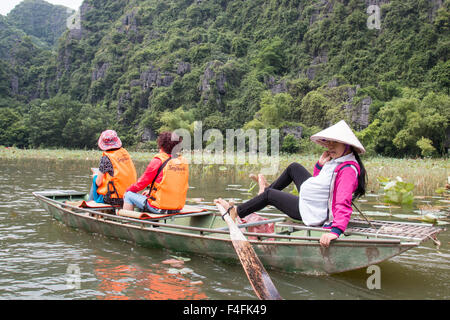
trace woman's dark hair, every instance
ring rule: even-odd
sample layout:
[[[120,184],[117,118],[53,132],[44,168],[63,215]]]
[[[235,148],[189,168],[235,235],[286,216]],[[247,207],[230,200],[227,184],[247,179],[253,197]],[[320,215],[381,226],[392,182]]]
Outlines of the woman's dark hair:
[[[356,190],[353,194],[353,200],[354,200],[364,195],[365,195],[368,176],[365,168],[361,160],[357,151],[356,152],[354,148],[352,148],[353,153],[360,167],[360,173],[358,176],[358,186]]]
[[[164,149],[162,150],[168,154],[171,154],[175,146],[182,142],[183,138],[174,133],[166,131],[160,134],[157,139],[157,143],[159,148]]]

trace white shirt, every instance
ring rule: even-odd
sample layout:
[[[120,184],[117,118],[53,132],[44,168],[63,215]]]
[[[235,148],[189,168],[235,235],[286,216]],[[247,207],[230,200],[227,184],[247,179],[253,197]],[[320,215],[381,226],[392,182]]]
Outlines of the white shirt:
[[[332,159],[324,164],[320,172],[317,176],[308,178],[301,186],[299,193],[299,209],[302,220],[307,226],[321,226],[327,218],[328,200],[329,199],[330,187],[332,176],[335,169],[339,164],[348,161],[352,161],[356,162],[355,156],[352,153],[336,159]]]

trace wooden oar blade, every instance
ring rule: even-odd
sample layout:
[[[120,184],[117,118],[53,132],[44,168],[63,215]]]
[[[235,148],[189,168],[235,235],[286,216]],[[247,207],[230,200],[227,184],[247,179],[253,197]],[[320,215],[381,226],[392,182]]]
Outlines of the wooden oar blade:
[[[264,300],[278,300],[282,299],[272,281],[253,248],[237,226],[226,212],[224,208],[217,204],[220,212],[226,215],[222,216],[229,226],[229,230],[232,243],[239,258],[250,283],[259,299]]]
[[[267,272],[259,259],[250,243],[248,241],[236,240],[232,240],[233,245],[250,282],[259,299],[264,300],[278,300],[282,299]]]

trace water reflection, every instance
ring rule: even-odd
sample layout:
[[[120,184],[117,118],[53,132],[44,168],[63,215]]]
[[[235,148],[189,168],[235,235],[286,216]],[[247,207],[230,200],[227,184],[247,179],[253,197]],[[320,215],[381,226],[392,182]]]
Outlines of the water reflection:
[[[116,265],[116,262],[103,257],[98,257],[95,262],[95,275],[100,281],[98,286],[98,290],[101,294],[95,297],[99,299],[112,300],[147,299],[150,300],[196,300],[209,298],[197,285],[193,285],[192,281],[178,274],[169,273],[167,269],[156,264],[148,268],[144,268],[131,265]]]

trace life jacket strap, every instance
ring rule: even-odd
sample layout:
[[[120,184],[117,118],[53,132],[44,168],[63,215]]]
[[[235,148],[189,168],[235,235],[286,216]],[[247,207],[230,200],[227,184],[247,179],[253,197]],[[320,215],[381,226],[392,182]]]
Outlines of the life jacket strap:
[[[119,195],[113,181],[109,181],[107,185],[107,192],[105,196],[104,197],[104,202],[115,206],[122,206],[123,204],[123,199],[119,197]],[[115,196],[117,197],[112,197],[113,194],[117,195]]]
[[[156,180],[159,175],[171,158],[169,158],[165,160],[158,169],[156,174],[149,188],[150,192],[149,194],[150,194],[154,191],[152,190],[157,190],[158,189],[154,188],[154,184]],[[149,198],[154,201],[157,200],[154,197],[150,196]]]

